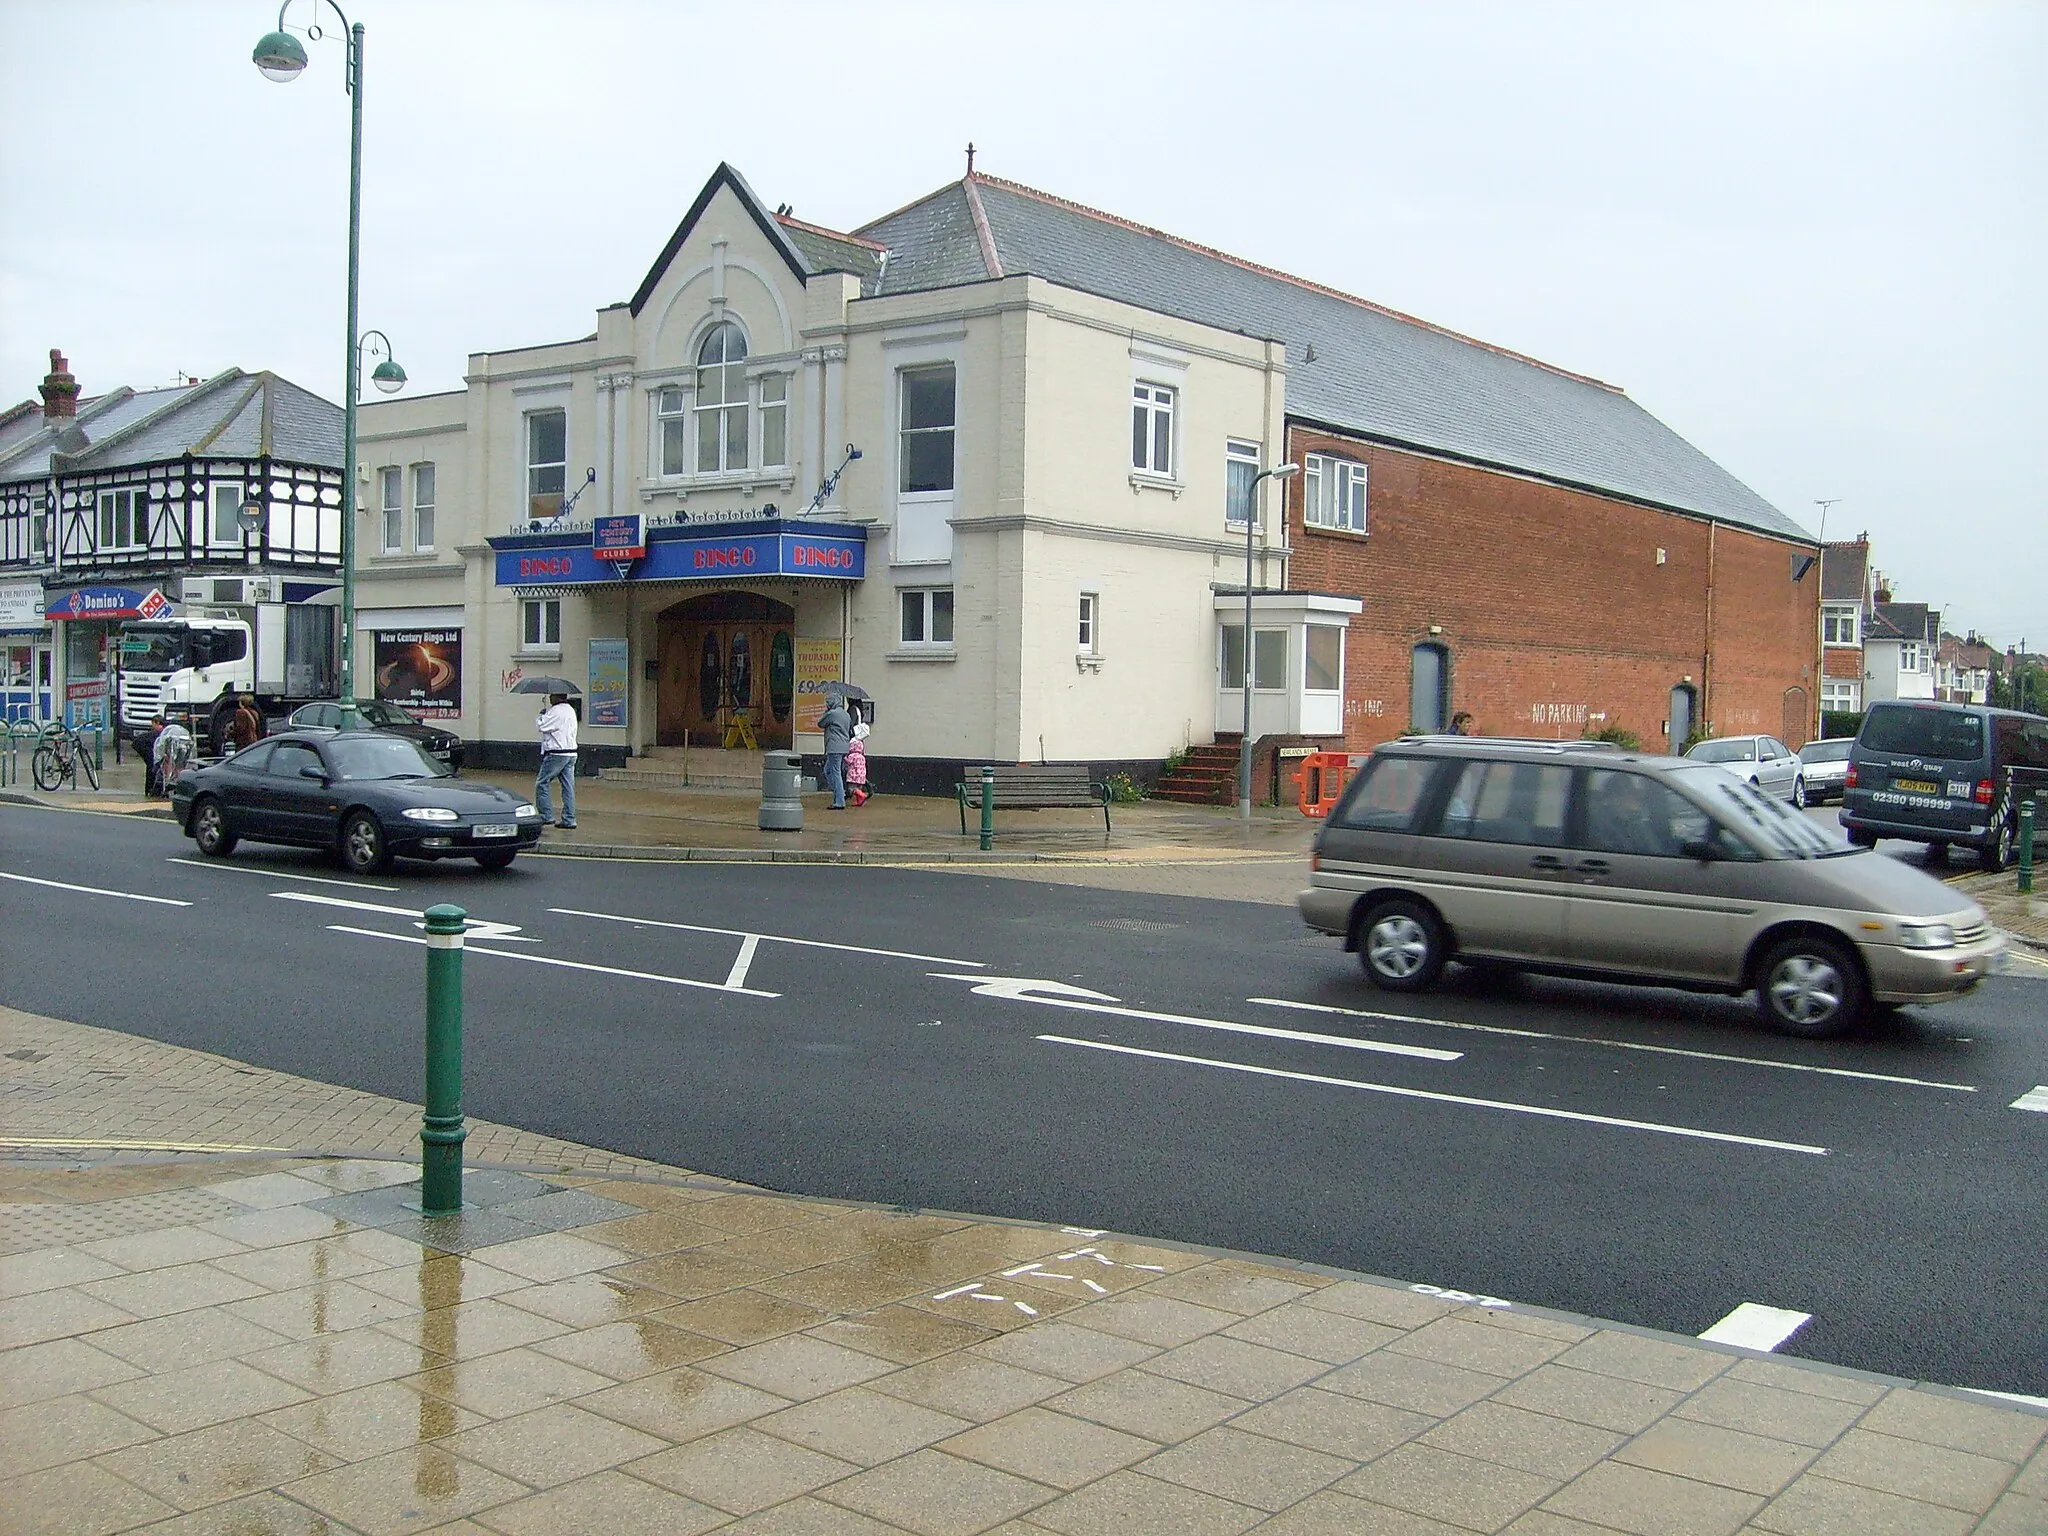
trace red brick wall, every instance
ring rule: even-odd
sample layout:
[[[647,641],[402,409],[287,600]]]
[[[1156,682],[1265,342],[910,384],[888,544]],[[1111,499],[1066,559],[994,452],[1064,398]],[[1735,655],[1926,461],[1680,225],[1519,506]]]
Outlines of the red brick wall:
[[[1363,460],[1369,467],[1367,537],[1305,527],[1300,478],[1287,484],[1291,587],[1358,596],[1366,606],[1348,630],[1346,657],[1346,745],[1360,751],[1408,728],[1411,647],[1434,639],[1450,652],[1452,711],[1472,712],[1475,732],[1559,738],[1608,724],[1636,732],[1648,750],[1665,749],[1670,690],[1688,678],[1701,695],[1698,717],[1721,735],[1766,730],[1800,746],[1811,734],[1817,691],[1818,581],[1791,581],[1793,544],[1518,477],[1335,438],[1294,425],[1289,433],[1289,460],[1320,451]]]
[[[1824,653],[1824,677],[1832,679],[1847,679],[1861,681],[1863,676],[1863,662],[1860,648],[1837,646],[1828,646]]]

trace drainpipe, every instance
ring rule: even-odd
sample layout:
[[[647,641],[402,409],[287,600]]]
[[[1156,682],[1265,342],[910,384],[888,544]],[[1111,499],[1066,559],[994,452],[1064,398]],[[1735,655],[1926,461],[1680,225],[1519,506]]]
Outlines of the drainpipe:
[[[1715,590],[1718,523],[1710,521],[1707,581],[1705,595],[1705,627],[1700,690],[1700,724],[1711,730],[1713,717],[1712,691],[1713,687],[1713,663],[1715,652]]]

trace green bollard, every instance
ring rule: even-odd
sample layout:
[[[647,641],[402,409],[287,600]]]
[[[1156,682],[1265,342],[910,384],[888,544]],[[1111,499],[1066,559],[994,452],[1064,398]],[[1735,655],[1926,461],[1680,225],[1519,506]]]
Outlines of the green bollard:
[[[444,903],[425,911],[427,941],[426,1085],[422,1133],[422,1214],[452,1215],[462,1208],[464,1120],[461,1107],[462,1055],[462,964],[466,911]]]
[[[994,795],[994,767],[984,766],[982,772],[980,807],[981,811],[979,845],[981,851],[992,850]]]
[[[2036,798],[2030,794],[2019,804],[2018,861],[2017,890],[2021,893],[2030,893],[2033,888],[2034,827],[2036,815]]]

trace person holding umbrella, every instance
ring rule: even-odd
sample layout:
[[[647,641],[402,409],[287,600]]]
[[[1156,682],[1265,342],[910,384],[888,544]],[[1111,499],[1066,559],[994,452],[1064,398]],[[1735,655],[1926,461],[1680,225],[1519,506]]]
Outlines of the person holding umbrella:
[[[537,717],[540,751],[540,764],[534,791],[535,804],[544,822],[552,819],[551,784],[560,780],[563,805],[562,818],[556,825],[562,829],[575,829],[575,779],[578,760],[577,715],[569,700],[575,686],[559,678],[527,678],[515,686],[516,692],[545,692],[549,702]]]
[[[843,692],[828,689],[826,693],[826,707],[819,719],[819,728],[823,735],[824,765],[824,784],[833,797],[829,809],[845,809],[846,792],[844,770],[847,753],[852,741],[853,724]]]

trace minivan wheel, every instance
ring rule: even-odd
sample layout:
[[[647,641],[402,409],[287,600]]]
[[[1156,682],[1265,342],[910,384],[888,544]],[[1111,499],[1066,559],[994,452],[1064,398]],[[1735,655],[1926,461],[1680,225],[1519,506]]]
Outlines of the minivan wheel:
[[[2015,858],[2017,849],[2017,837],[2016,816],[2009,814],[2000,820],[1994,838],[1979,853],[1980,866],[1988,872],[1999,872],[2010,866]]]
[[[1856,829],[1849,829],[1847,835],[1849,842],[1853,845],[1864,848],[1874,848],[1878,840],[1876,833]]]
[[[1397,897],[1378,904],[1360,923],[1358,949],[1363,970],[1375,986],[1388,991],[1413,992],[1425,989],[1437,980],[1449,956],[1441,923],[1430,910],[1417,901]]]
[[[1822,1038],[1838,1035],[1857,1025],[1868,1009],[1867,991],[1855,960],[1838,942],[1819,936],[1797,936],[1780,942],[1765,955],[1758,969],[1758,998],[1764,1014],[1773,1027],[1785,1033],[1806,1038]]]
[[[1929,867],[1942,867],[1948,862],[1949,843],[1945,842],[1931,842],[1926,845],[1925,862]]]

